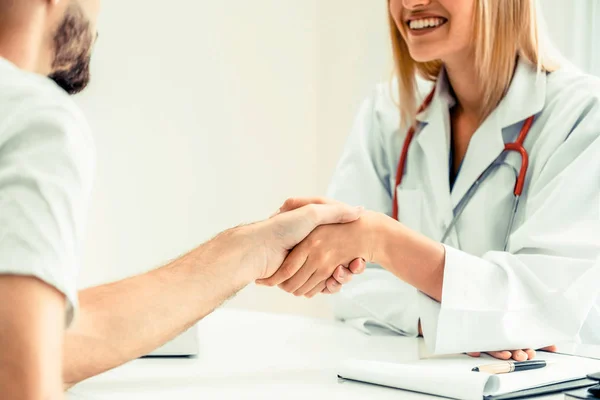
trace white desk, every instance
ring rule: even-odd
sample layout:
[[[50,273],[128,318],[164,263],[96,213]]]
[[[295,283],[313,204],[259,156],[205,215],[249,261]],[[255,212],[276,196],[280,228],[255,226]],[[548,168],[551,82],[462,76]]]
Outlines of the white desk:
[[[429,396],[370,385],[345,381],[340,383],[336,376],[336,366],[342,360],[348,358],[373,358],[392,361],[416,360],[424,349],[421,340],[394,336],[384,337],[370,337],[334,321],[234,310],[219,310],[199,323],[200,355],[194,358],[140,359],[79,384],[70,391],[68,400],[119,400],[142,399],[146,400],[227,399],[366,399],[373,400],[400,399],[423,399]],[[563,399],[562,394],[549,398]]]

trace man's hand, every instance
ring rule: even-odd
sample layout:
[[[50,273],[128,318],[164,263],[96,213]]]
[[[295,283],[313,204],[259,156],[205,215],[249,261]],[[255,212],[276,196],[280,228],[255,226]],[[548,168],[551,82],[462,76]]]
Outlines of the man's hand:
[[[365,259],[360,258],[356,258],[348,265],[340,265],[334,270],[332,275],[318,285],[322,289],[320,293],[329,294],[333,294],[339,292],[343,285],[351,281],[353,276],[364,272],[366,265]],[[280,209],[277,212],[273,217],[310,205],[338,205],[343,206],[345,204],[334,200],[320,197],[313,198],[293,198],[287,199]],[[266,285],[271,283],[267,280],[257,280],[256,284],[261,284]],[[313,297],[318,291],[316,289],[305,295],[307,297]]]
[[[531,360],[536,357],[536,351],[532,349],[526,349],[522,350],[500,351],[487,352],[485,353],[495,358],[503,360],[508,360],[512,359],[516,361],[522,361]],[[540,351],[553,352],[557,352],[557,346],[550,346],[545,348],[540,349]],[[472,357],[478,357],[482,354],[479,352],[475,352],[471,353],[466,353]]]
[[[291,249],[304,239],[319,225],[352,222],[361,217],[362,209],[339,204],[331,205],[312,205],[279,215],[265,221],[228,230],[206,243],[161,268],[117,282],[83,290],[79,295],[80,313],[74,324],[67,332],[65,339],[65,367],[63,374],[66,386],[70,386],[87,378],[149,353],[191,326],[248,284],[258,278],[267,278],[275,273]]]
[[[254,235],[254,240],[257,240],[263,244],[264,261],[257,264],[264,266],[258,275],[259,280],[270,278],[279,270],[290,251],[311,234],[318,226],[330,224],[347,224],[355,222],[362,216],[364,211],[362,207],[353,207],[340,203],[330,204],[309,204],[288,212],[279,213],[267,220],[251,226],[252,230],[249,234]]]

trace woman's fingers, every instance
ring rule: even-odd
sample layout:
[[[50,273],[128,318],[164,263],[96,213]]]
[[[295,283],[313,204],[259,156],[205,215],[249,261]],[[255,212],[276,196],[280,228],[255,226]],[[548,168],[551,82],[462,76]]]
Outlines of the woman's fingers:
[[[507,360],[511,359],[512,356],[513,358],[513,353],[510,351],[491,351],[493,352],[488,352],[486,353],[493,357],[502,360]]]
[[[491,356],[498,359],[504,360],[508,360],[523,361],[535,359],[536,355],[536,351],[532,349],[525,349],[523,350],[502,351],[498,351],[486,352]],[[550,346],[539,350],[545,351],[556,352],[556,346]],[[481,353],[477,352],[466,353],[472,357],[479,357]]]
[[[279,285],[289,280],[296,275],[307,260],[307,256],[304,252],[298,251],[294,251],[288,255],[279,269],[270,277],[266,279],[257,280],[257,284],[269,286],[274,286]]]
[[[528,356],[526,352],[522,350],[515,350],[511,351],[512,355],[512,359],[516,361],[526,361],[528,358]]]
[[[333,294],[337,293],[341,290],[342,286],[337,280],[332,277],[331,277],[326,280],[326,293],[329,294]]]
[[[353,274],[350,269],[349,269],[342,265],[339,265],[335,270],[332,276],[338,283],[342,285],[351,281]]]
[[[305,297],[310,298],[311,298],[327,289],[326,284],[326,282],[321,282],[313,289],[306,294],[305,293]]]
[[[527,354],[528,358],[526,359],[530,360],[534,359],[536,356],[536,351],[532,349],[526,349],[523,351]]]
[[[302,285],[293,291],[292,291],[295,296],[305,296],[314,290],[322,284],[320,291],[325,287],[325,280],[323,276],[319,276],[320,272],[319,271],[315,271]]]
[[[540,351],[552,352],[556,352],[558,350],[557,347],[558,346],[553,345],[551,346],[550,346],[540,349]]]
[[[314,269],[307,265],[308,259],[297,272],[293,276],[282,283],[278,284],[278,287],[285,291],[289,293],[294,293],[303,286],[309,281],[315,272]]]
[[[353,274],[360,274],[364,272],[366,267],[366,262],[365,260],[361,258],[357,258],[351,262],[348,268]]]

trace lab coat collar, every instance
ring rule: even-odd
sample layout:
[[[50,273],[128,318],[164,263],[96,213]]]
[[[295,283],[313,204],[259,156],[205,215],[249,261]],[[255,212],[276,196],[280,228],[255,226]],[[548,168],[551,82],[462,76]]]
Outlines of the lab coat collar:
[[[505,146],[505,138],[502,131],[516,124],[523,124],[526,119],[533,115],[537,115],[544,108],[546,93],[546,73],[538,74],[535,67],[523,60],[519,60],[517,64],[509,90],[497,107],[482,124],[472,137],[460,171],[451,194],[452,204],[455,208],[471,186],[485,170],[503,151]],[[511,143],[516,137],[507,137],[506,141]],[[516,132],[520,131],[520,125]]]
[[[505,128],[524,121],[531,116],[536,115],[541,112],[545,104],[547,78],[546,73],[542,72],[538,73],[536,67],[526,61],[519,59],[515,71],[511,84],[507,93],[493,113],[487,118],[498,118],[500,128]]]
[[[530,116],[538,114],[543,108],[545,104],[547,75],[542,72],[538,73],[536,67],[524,60],[519,59],[517,63],[511,84],[506,94],[497,107],[488,118],[498,118],[500,123],[499,125],[504,128],[525,120]],[[436,81],[435,92],[431,105],[417,115],[416,120],[427,124],[432,116],[431,107],[435,103],[441,102],[450,109],[455,105],[456,101],[450,91],[449,83],[445,69],[443,67]]]
[[[451,93],[445,70],[443,68],[437,81],[433,98],[429,107],[417,115],[417,119],[421,124],[421,130],[416,134],[416,139],[425,154],[430,186],[435,197],[435,202],[443,216],[446,226],[452,216],[452,211],[469,188],[484,171],[504,150],[503,129],[525,120],[529,117],[537,114],[543,109],[546,95],[546,74],[542,73],[538,74],[535,67],[523,60],[519,60],[509,90],[498,106],[483,123],[472,138],[460,172],[456,180],[451,194],[449,184],[449,164],[450,136],[451,129],[449,115],[449,109],[456,103]]]

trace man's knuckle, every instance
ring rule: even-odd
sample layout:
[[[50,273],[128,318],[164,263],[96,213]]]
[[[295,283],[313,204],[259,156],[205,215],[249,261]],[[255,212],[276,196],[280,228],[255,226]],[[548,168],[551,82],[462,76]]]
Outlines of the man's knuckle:
[[[285,263],[280,269],[280,275],[284,278],[289,278],[293,276],[295,272],[295,268],[293,264],[291,263]]]
[[[289,293],[293,292],[293,287],[288,283],[285,282],[281,284],[278,287],[284,291]]]
[[[307,208],[307,213],[309,217],[312,221],[316,221],[315,222],[319,220],[319,209],[318,205],[312,204],[306,206]]]

